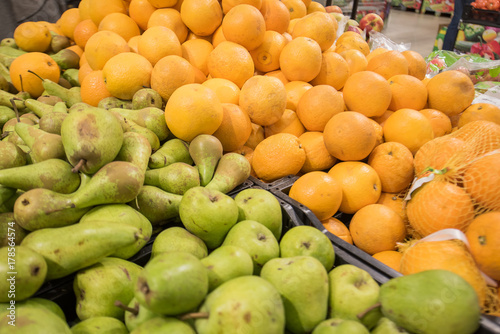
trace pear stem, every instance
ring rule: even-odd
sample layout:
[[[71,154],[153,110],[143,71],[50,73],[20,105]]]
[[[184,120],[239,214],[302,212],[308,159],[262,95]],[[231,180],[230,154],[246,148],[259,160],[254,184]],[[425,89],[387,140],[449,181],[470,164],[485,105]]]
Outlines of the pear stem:
[[[26,71],[30,73],[31,73],[38,77],[40,80],[44,81],[44,79],[34,72],[30,70]]]
[[[382,303],[378,302],[369,307],[365,310],[357,315],[357,318],[360,319],[361,319],[371,311],[375,309],[380,307]]]
[[[19,78],[20,76],[20,81],[21,91],[24,92],[23,81],[22,75],[20,73]]]
[[[183,321],[193,319],[209,318],[209,313],[207,312],[194,312],[192,313],[188,313],[183,315],[178,318]]]
[[[135,202],[138,210],[140,210],[140,207],[138,202],[138,198],[136,195]]]
[[[86,161],[85,159],[80,159],[80,161],[70,170],[74,173],[78,173],[80,169]]]
[[[136,316],[139,314],[139,309],[138,307],[132,308],[122,303],[121,301],[117,300],[114,303],[114,305],[125,311],[129,312]]]
[[[6,131],[0,135],[0,139],[2,139],[8,136],[11,132],[12,131]]]
[[[10,98],[10,101],[12,105],[15,112],[17,121],[20,122],[20,119],[18,109],[15,103],[15,101],[13,97],[11,100]]]

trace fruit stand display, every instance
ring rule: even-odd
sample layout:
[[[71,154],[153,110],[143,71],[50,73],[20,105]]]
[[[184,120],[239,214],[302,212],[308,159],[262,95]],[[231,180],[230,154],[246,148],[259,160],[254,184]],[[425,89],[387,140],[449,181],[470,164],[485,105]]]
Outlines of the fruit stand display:
[[[77,8],[67,9],[57,22],[25,22],[0,43],[0,278],[0,334],[7,333],[337,333],[496,333],[500,331],[499,247],[500,229],[500,105],[495,88],[500,66],[489,59],[440,52],[425,59],[415,51],[393,48],[394,43],[379,43],[385,19],[373,12],[351,21],[339,7],[303,0],[218,1],[214,0],[82,0]]]

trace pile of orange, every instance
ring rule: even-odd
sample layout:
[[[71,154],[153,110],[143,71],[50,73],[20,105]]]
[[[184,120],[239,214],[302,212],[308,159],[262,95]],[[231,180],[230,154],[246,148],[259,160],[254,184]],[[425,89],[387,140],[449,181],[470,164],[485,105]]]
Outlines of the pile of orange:
[[[480,202],[497,214],[500,209],[499,154],[474,164],[462,182],[444,179],[416,190],[410,200],[403,199],[415,178],[451,167],[450,161],[469,139],[457,137],[450,141],[450,134],[477,121],[500,128],[500,108],[487,103],[471,104],[474,98],[474,84],[463,72],[450,70],[426,79],[426,62],[420,54],[409,50],[403,52],[381,48],[371,50],[365,39],[355,32],[338,33],[338,20],[319,3],[303,0],[218,1],[214,0],[81,0],[79,7],[66,11],[55,25],[33,22],[19,26],[14,36],[19,47],[29,52],[12,63],[10,72],[14,86],[36,96],[42,93],[40,79],[28,73],[29,69],[50,80],[59,81],[60,70],[44,52],[49,50],[51,32],[65,36],[72,41],[72,50],[81,54],[79,77],[83,102],[96,106],[102,98],[111,96],[128,101],[141,87],[152,87],[164,99],[166,123],[174,136],[187,141],[202,133],[213,134],[220,139],[225,152],[241,152],[251,161],[253,175],[268,183],[290,174],[301,176],[290,189],[290,196],[311,209],[329,231],[354,244],[399,271],[400,254],[396,248],[409,237],[415,238],[449,227],[463,229],[473,240],[472,254],[482,270],[498,280],[499,251],[484,240],[499,237],[498,227],[487,229],[474,221],[491,213],[475,212],[475,205]],[[486,170],[491,174],[497,190],[477,185]],[[349,229],[333,217],[338,211],[353,216]],[[476,200],[458,208],[452,203],[473,196]],[[494,136],[489,139],[494,151],[494,140]]]

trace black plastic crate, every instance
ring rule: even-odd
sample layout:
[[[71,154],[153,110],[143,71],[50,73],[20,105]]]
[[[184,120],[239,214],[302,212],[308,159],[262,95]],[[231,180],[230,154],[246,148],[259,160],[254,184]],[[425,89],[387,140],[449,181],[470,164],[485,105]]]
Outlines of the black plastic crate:
[[[464,22],[482,25],[500,26],[500,11],[491,10],[477,9],[470,5],[465,5],[462,17],[462,19]]]
[[[268,183],[265,182],[253,176],[251,176],[247,179],[250,181],[255,185],[263,189],[268,190],[279,187],[281,187],[284,185],[289,184],[290,180],[294,179],[296,175],[289,175],[284,177],[283,177],[272,182]]]

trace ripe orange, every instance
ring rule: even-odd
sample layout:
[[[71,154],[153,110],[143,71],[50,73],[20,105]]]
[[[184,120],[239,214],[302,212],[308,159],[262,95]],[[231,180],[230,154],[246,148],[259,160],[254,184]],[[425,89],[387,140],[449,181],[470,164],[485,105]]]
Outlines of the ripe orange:
[[[385,205],[393,210],[405,221],[407,221],[407,218],[405,208],[405,204],[404,197],[398,194],[389,193],[385,192],[382,192],[377,203],[380,204]]]
[[[463,179],[463,185],[465,189],[474,201],[474,203],[482,209],[497,211],[500,211],[500,175],[499,171],[500,161],[500,152],[496,151],[476,159],[469,165],[465,172]]]
[[[388,251],[384,251],[376,253],[372,255],[375,259],[379,261],[393,269],[399,272],[400,270],[400,264],[402,256],[402,253],[397,251],[390,250]]]
[[[396,212],[386,206],[379,204],[370,204],[359,209],[353,216],[350,223],[349,228],[354,244],[359,248],[371,255],[384,251],[392,251],[396,250],[397,243],[404,241],[406,234],[406,228],[404,222]]]
[[[351,237],[349,229],[345,226],[346,225],[336,218],[332,217],[322,221],[321,222],[324,228],[329,232],[333,234],[346,242],[350,244],[353,244],[352,237]]]
[[[192,65],[200,70],[205,76],[209,73],[207,64],[209,55],[214,49],[213,45],[209,42],[205,40],[201,39],[194,39],[183,42],[181,46],[182,53],[182,57],[189,61]]]
[[[311,38],[303,37],[297,37],[290,42],[282,49],[279,60],[281,69],[286,78],[290,81],[303,81],[308,82],[315,78],[320,73],[322,61],[322,53],[319,44]]]
[[[474,217],[474,206],[469,196],[463,188],[445,181],[435,180],[425,184],[415,192],[407,203],[407,213],[410,224],[420,236],[425,236],[445,228],[454,228],[465,231]]]
[[[431,123],[432,129],[433,127],[434,138],[440,137],[447,134],[451,133],[452,127],[450,118],[443,113],[437,110],[433,109],[422,109],[418,111],[423,114]]]
[[[93,70],[102,70],[105,64],[109,59],[118,54],[124,52],[130,52],[130,48],[124,38],[112,31],[98,31],[89,38],[85,47],[84,55],[88,63]]]
[[[264,128],[261,126],[253,123],[251,124],[252,128],[252,131],[245,145],[246,146],[254,150],[259,143],[265,139],[265,135]]]
[[[340,36],[335,45],[335,52],[340,53],[344,51],[353,49],[358,50],[364,54],[367,58],[367,61],[369,58],[370,48],[368,44],[360,35],[355,32],[352,33],[354,34],[348,35],[341,39],[342,36]],[[345,35],[346,33],[342,34]]]
[[[148,0],[131,0],[129,6],[129,15],[137,24],[142,30],[146,30],[148,23],[149,19],[152,14],[156,9]]]
[[[263,43],[266,29],[264,19],[259,9],[251,5],[245,4],[240,4],[230,9],[224,17],[222,23],[222,30],[226,40],[242,45],[249,51],[253,50]]]
[[[500,125],[500,108],[495,105],[488,103],[476,103],[471,105],[467,108],[460,115],[458,126],[460,128],[464,125],[470,122],[478,120],[484,120],[493,122]]]
[[[140,30],[136,22],[131,18],[127,15],[122,13],[112,13],[105,16],[101,21],[98,27],[98,30],[101,31],[105,30],[112,31],[116,33],[121,36],[128,42],[132,37],[140,35]]]
[[[93,71],[89,64],[87,63],[81,65],[78,74],[78,79],[81,84],[88,73],[94,72]]]
[[[104,81],[104,77],[101,70],[96,70],[98,71],[93,71],[86,75],[80,85],[81,87],[81,94],[82,102],[86,103],[92,106],[97,107],[100,101],[105,98],[112,96],[110,92],[106,89],[106,85]]]
[[[394,113],[394,111],[388,110],[381,115],[382,116],[375,117],[371,117],[372,119],[382,126],[384,125],[388,117]]]
[[[187,27],[196,35],[205,36],[211,35],[222,23],[223,14],[221,6],[217,0],[184,0],[180,11],[182,20]]]
[[[418,150],[414,156],[414,165],[415,175],[418,177],[422,176],[430,167],[433,170],[439,171],[445,168],[450,169],[451,174],[453,174],[453,166],[457,164],[457,158],[461,160],[461,153],[466,145],[464,140],[450,136],[443,136],[434,139],[426,143]]]
[[[399,109],[406,108],[420,110],[424,108],[427,102],[427,91],[426,87],[422,82],[422,81],[412,76],[403,74],[399,74],[389,78],[388,81],[391,88],[392,97],[389,109],[395,111]]]
[[[121,13],[126,14],[127,12],[126,6],[122,0],[108,0],[104,1],[100,0],[88,0],[88,12],[93,22],[98,26],[103,18],[107,15],[113,13]]]
[[[385,142],[374,148],[368,159],[368,164],[376,171],[380,178],[383,192],[397,193],[406,189],[411,183],[414,177],[413,162],[413,156],[410,150],[402,144],[395,142]]]
[[[233,151],[244,145],[250,135],[252,130],[250,118],[248,116],[238,105],[230,103],[222,103],[223,113],[223,117],[221,125],[218,128],[212,135],[219,139],[225,152]]]
[[[248,79],[244,84],[240,91],[239,104],[243,111],[248,114],[253,123],[265,126],[271,125],[279,120],[282,116],[286,108],[286,104],[287,96],[285,88],[282,82],[276,78],[257,75]]]
[[[349,75],[351,75],[357,72],[364,71],[366,70],[367,65],[368,61],[367,61],[365,56],[361,51],[354,49],[349,49],[351,50],[346,50],[341,52],[340,54],[346,61],[348,65],[349,71]]]
[[[125,52],[114,56],[107,61],[102,71],[107,90],[114,96],[120,99],[131,100],[134,94],[142,88],[150,86],[151,75],[153,68],[150,62],[144,57],[138,54],[131,52]]]
[[[303,17],[307,14],[307,7],[302,0],[281,0],[282,3],[287,7],[290,14],[290,19],[302,18]]]
[[[361,160],[367,157],[376,145],[376,132],[369,118],[357,112],[347,111],[334,115],[327,123],[324,129],[324,139],[326,147],[329,153],[336,158],[343,161],[356,160]]]
[[[222,122],[223,116],[223,108],[216,95],[212,90],[200,84],[195,83],[182,86],[175,90],[168,100],[165,109],[165,115],[166,123],[172,134],[180,139],[188,142],[200,134],[212,134],[218,129]]]
[[[178,1],[179,0],[148,0],[150,4],[156,8],[172,7],[176,5]]]
[[[193,66],[184,58],[174,55],[169,55],[159,60],[154,67],[151,74],[151,88],[159,93],[164,101],[168,101],[174,92],[180,87],[188,84],[192,84],[196,82],[196,75]]]
[[[82,21],[75,27],[74,34],[74,40],[77,45],[83,49],[84,49],[87,42],[90,37],[98,31],[98,28],[92,20],[88,19]]]
[[[172,30],[163,26],[154,26],[149,28],[142,34],[138,44],[138,50],[140,54],[150,61],[153,66],[161,59],[166,56],[171,55],[182,56],[182,50],[181,45],[177,36]]]
[[[279,69],[280,66],[279,59],[281,52],[287,42],[284,36],[276,31],[269,30],[265,32],[263,42],[255,49],[250,51],[256,69],[263,72],[270,72]]]
[[[342,213],[353,214],[366,205],[377,203],[381,193],[381,183],[378,175],[374,169],[366,163],[355,161],[349,161],[347,162],[340,162],[336,164],[329,170],[328,174],[334,177],[342,186],[342,193],[343,191],[342,202],[339,209]]]
[[[306,82],[302,81],[291,81],[285,84],[285,88],[287,92],[287,103],[286,108],[291,110],[296,111],[297,105],[301,97],[308,89],[312,88],[312,85]]]
[[[19,91],[24,91],[29,93],[33,99],[40,96],[44,90],[40,77],[44,79],[48,79],[56,83],[59,81],[60,75],[60,69],[56,62],[47,54],[39,52],[29,52],[19,56],[14,59],[9,68],[9,72],[12,84]],[[30,71],[37,73],[35,75],[27,71]]]
[[[79,11],[80,15],[80,20],[82,21],[88,19],[90,19],[89,8],[89,0],[81,0],[78,6]]]
[[[211,36],[212,36],[212,44],[214,47],[214,48],[218,46],[221,42],[226,41],[226,39],[224,35],[222,30],[222,26],[219,26]]]
[[[327,150],[324,142],[323,133],[319,132],[309,131],[311,132],[305,132],[298,137],[306,154],[306,159],[304,164],[301,170],[302,173],[306,173],[314,171],[321,171],[329,169],[337,162],[337,159],[332,156]]]
[[[45,52],[49,47],[51,43],[52,37],[49,28],[37,22],[28,21],[20,24],[15,28],[13,37],[17,46],[21,49],[28,52]]]
[[[469,243],[471,253],[480,270],[493,279],[499,281],[500,279],[500,243],[497,242],[500,240],[500,211],[491,211],[477,216],[470,224],[466,232],[467,239]]]
[[[329,85],[333,87],[338,90],[342,89],[350,75],[349,70],[349,66],[346,60],[336,52],[328,51],[322,53],[322,61],[320,71],[316,77],[309,82],[314,86],[319,85]]]
[[[376,147],[381,144],[384,143],[383,128],[383,126],[382,126],[374,120],[370,118],[369,119],[371,123],[374,128],[376,140],[375,148]]]
[[[182,20],[180,13],[176,10],[172,8],[161,8],[154,11],[151,15],[149,19],[147,24],[147,28],[155,26],[163,26],[168,28],[172,30],[176,35],[180,43],[182,43],[186,40],[188,33],[188,29]]]
[[[321,131],[325,130],[325,126],[332,117],[344,111],[344,105],[342,96],[338,93],[336,89],[328,85],[317,85],[303,92],[297,105],[297,115],[302,123],[308,131]]]
[[[425,60],[423,56],[419,53],[415,51],[411,50],[407,50],[400,53],[407,59],[408,65],[408,74],[413,76],[422,81],[425,77],[427,69],[427,65]]]
[[[369,60],[385,52],[390,51],[387,48],[379,47],[375,49],[369,52],[370,53],[364,56],[366,56],[367,60]]]
[[[387,118],[383,127],[385,140],[388,141],[398,142],[405,145],[414,155],[422,145],[434,138],[433,128],[429,120],[422,114],[416,110],[404,108],[406,109],[399,109]]]
[[[262,5],[260,9],[265,21],[266,26],[266,30],[270,30],[275,31],[281,34],[287,31],[288,26],[290,21],[290,13],[285,5],[279,0],[262,0]]]
[[[237,85],[241,89],[244,83],[254,75],[254,64],[250,54],[242,45],[227,41],[223,41],[215,47],[213,51],[209,55],[207,63],[209,73],[212,78],[223,78],[231,81]]]
[[[367,66],[367,70],[375,72],[383,76],[386,80],[396,75],[401,74],[408,75],[408,62],[404,56],[398,51],[390,51],[384,52],[374,57],[369,60]]]
[[[271,182],[288,175],[293,175],[298,173],[304,164],[306,156],[304,150],[301,146],[299,139],[295,135],[284,133],[278,133],[278,134],[268,137],[263,140],[255,146],[252,162],[252,166],[258,178],[266,182]]]
[[[72,40],[74,40],[74,30],[75,28],[81,20],[80,16],[80,12],[78,8],[70,8],[63,12],[61,16],[57,22],[57,25],[60,29],[63,34]]]
[[[304,205],[312,211],[319,220],[324,220],[333,216],[339,209],[342,198],[342,190],[340,184],[332,177],[325,172],[319,171],[315,171],[304,174],[295,181],[290,189],[289,194],[291,198]]]
[[[350,75],[344,85],[343,92],[344,100],[348,109],[351,111],[356,111],[361,113],[368,117],[381,116],[388,108],[390,104],[392,96],[390,85],[385,78],[376,73],[369,71],[362,71]],[[363,95],[363,99],[359,97]]]
[[[309,6],[307,6],[307,14],[309,14],[315,12],[322,12],[326,13],[326,10],[324,6],[320,3],[312,0]]]
[[[278,121],[268,126],[264,126],[264,130],[265,138],[275,134],[280,133],[289,133],[294,135],[298,137],[302,135],[305,131],[304,127],[296,114],[296,112],[289,109],[285,109],[284,113]]]
[[[277,78],[278,79],[285,85],[290,81],[286,78],[281,70],[275,70],[277,71],[273,71],[265,73],[264,76],[268,76]]]
[[[227,14],[230,10],[236,6],[241,4],[245,4],[253,6],[258,9],[260,9],[262,5],[263,0],[222,0],[221,3],[224,15],[225,14]]]
[[[131,52],[138,53],[138,45],[140,37],[141,36],[135,36],[131,38],[130,39],[127,43],[131,51]]]
[[[442,72],[431,78],[427,84],[428,96],[428,104],[429,108],[436,109],[444,113],[449,116],[456,115],[460,113],[469,107],[475,96],[474,85],[469,77],[460,71],[452,70]]]
[[[240,90],[238,86],[232,82],[226,79],[220,78],[213,78],[206,81],[201,84],[211,89],[215,92],[221,103],[228,103],[239,104],[239,98]]]
[[[333,44],[336,38],[336,33],[337,31],[336,26],[330,15],[325,12],[314,12],[299,19],[295,25],[291,34],[293,39],[300,37],[307,37],[316,41],[320,46],[322,51],[329,49]]]

